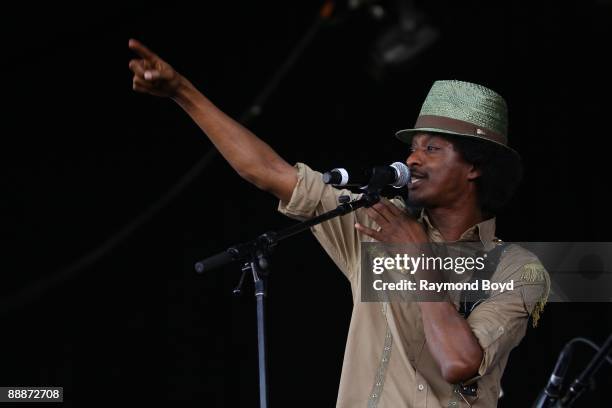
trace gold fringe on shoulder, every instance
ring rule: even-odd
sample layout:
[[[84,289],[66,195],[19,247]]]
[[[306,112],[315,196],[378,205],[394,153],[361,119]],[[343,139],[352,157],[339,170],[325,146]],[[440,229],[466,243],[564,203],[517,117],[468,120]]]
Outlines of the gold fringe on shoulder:
[[[544,291],[531,312],[532,319],[532,325],[535,329],[537,325],[548,299],[550,288],[550,278],[544,267],[541,263],[530,263],[523,266],[523,270],[521,274],[520,279],[527,282],[536,282],[544,281],[545,285]]]

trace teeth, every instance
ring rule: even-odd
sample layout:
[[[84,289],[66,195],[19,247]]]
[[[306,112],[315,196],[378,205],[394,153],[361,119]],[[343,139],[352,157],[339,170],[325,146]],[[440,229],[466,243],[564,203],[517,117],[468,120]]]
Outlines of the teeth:
[[[413,177],[411,179],[411,183],[414,183],[420,180],[419,178]]]

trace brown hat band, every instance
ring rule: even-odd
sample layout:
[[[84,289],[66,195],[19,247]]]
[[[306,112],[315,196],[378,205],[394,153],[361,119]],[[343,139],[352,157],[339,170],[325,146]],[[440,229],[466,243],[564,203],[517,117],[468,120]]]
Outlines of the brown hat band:
[[[431,115],[420,115],[416,121],[415,128],[432,128],[450,131],[456,133],[472,135],[482,138],[491,140],[504,145],[507,145],[507,141],[506,137],[489,129],[479,127],[471,123],[456,119],[441,116]]]

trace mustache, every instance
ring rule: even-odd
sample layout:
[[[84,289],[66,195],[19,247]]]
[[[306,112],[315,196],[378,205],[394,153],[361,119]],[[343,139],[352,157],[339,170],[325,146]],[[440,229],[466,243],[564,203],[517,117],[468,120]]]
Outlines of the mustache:
[[[422,171],[411,169],[410,168],[410,173],[411,177],[425,178],[427,175],[427,173]]]

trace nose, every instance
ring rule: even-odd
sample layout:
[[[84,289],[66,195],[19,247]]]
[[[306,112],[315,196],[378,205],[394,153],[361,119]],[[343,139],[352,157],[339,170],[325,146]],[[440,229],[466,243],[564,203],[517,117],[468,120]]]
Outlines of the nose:
[[[406,164],[407,164],[410,169],[414,166],[419,166],[422,164],[422,160],[421,153],[420,149],[414,149],[409,155],[406,160]]]

